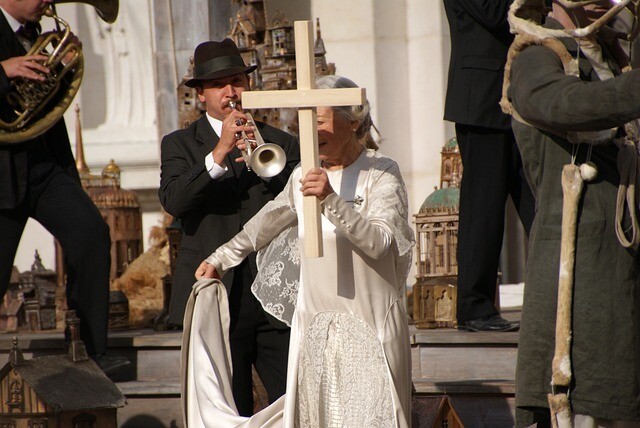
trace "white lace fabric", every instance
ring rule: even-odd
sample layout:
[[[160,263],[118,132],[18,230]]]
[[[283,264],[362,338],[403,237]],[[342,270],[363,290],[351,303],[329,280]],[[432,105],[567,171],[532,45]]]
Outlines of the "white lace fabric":
[[[388,375],[388,371],[382,348],[378,339],[369,326],[359,318],[349,314],[334,312],[324,312],[316,315],[308,328],[302,344],[299,360],[297,409],[296,410],[295,427],[322,427],[331,428],[354,427],[395,427],[393,405]]]
[[[266,312],[290,326],[292,321],[298,294],[300,270],[300,257],[298,231],[297,227],[290,227],[273,239],[268,247],[258,252],[257,259],[258,273],[251,287],[253,293],[261,304]]]

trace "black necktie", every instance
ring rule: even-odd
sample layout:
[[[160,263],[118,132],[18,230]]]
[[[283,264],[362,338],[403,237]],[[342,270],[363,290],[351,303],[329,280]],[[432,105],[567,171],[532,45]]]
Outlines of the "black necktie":
[[[28,21],[25,25],[21,25],[16,32],[17,35],[27,40],[32,43],[34,43],[38,36],[39,32],[39,24],[33,23]]]

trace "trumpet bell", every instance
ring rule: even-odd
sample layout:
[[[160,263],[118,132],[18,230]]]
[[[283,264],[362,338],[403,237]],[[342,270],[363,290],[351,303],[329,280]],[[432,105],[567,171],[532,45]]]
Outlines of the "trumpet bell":
[[[252,151],[247,165],[259,176],[264,178],[268,178],[276,176],[283,170],[286,163],[286,155],[283,149],[278,145],[270,143],[267,143],[260,145]]]

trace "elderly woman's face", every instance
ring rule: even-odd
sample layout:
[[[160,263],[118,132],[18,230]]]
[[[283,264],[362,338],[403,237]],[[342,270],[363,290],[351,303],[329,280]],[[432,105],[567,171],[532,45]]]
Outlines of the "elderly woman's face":
[[[353,137],[355,122],[350,122],[342,116],[335,113],[331,107],[317,107],[317,113],[318,138],[319,150],[319,156],[321,160],[330,162],[334,164],[340,164],[350,148],[349,145],[356,141]]]

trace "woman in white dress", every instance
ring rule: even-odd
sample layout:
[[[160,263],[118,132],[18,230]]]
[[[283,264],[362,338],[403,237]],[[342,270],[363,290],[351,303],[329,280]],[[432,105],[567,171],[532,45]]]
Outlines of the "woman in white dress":
[[[202,281],[194,287],[189,313],[196,306],[193,320],[185,320],[184,373],[187,378],[184,392],[189,426],[275,426],[296,427],[406,427],[410,425],[411,380],[410,349],[405,302],[405,287],[412,256],[413,232],[408,222],[406,190],[397,163],[371,148],[369,104],[363,106],[318,108],[318,134],[321,168],[314,168],[303,178],[299,166],[280,195],[261,210],[242,231],[203,262],[195,274]],[[199,314],[197,294],[208,278],[219,278],[251,252],[265,248],[272,242],[270,252],[260,260],[263,283],[259,290],[252,288],[265,308],[278,317],[292,317],[286,396],[249,420],[234,415],[234,405],[227,392],[229,371],[225,341],[226,314],[224,288],[218,284]],[[324,256],[320,258],[299,258],[297,244],[280,232],[296,225],[300,239],[304,239],[302,198],[310,195],[316,196],[321,202]],[[337,76],[325,76],[316,83],[319,88],[357,87],[351,80]],[[214,306],[215,327],[211,327],[210,306]],[[211,345],[203,336],[214,337],[218,342]]]

